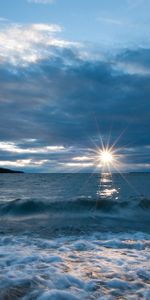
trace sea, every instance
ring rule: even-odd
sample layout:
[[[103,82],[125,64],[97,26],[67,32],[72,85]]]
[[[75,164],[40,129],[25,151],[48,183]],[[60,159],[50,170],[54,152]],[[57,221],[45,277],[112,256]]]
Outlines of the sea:
[[[134,173],[118,174],[102,173],[100,174],[0,174],[0,300],[86,300],[121,300],[125,299],[130,300],[150,299],[150,173]]]

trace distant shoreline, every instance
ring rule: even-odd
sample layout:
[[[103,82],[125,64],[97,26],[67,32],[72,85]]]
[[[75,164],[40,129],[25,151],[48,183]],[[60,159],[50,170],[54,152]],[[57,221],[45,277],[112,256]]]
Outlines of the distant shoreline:
[[[0,173],[25,173],[22,171],[18,171],[5,168],[0,168]]]
[[[61,173],[53,172],[55,173],[51,172],[29,172],[29,173],[27,172],[26,174],[36,174],[34,175],[39,174],[63,174],[61,175],[68,174],[104,174],[104,173],[106,174],[107,172],[93,172],[95,173],[91,172],[59,172]],[[126,174],[149,174],[150,172],[150,171],[129,171],[125,172],[112,172],[109,174],[114,175],[121,174],[119,175]],[[17,170],[13,170],[6,168],[0,168],[0,174],[14,173],[14,174],[16,173],[25,174],[25,173],[26,172]]]

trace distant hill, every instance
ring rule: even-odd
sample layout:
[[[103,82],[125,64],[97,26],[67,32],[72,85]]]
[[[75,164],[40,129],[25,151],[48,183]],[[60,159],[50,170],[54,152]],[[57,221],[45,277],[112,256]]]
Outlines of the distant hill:
[[[0,168],[0,173],[25,173],[22,171],[18,171],[12,170],[5,168]]]

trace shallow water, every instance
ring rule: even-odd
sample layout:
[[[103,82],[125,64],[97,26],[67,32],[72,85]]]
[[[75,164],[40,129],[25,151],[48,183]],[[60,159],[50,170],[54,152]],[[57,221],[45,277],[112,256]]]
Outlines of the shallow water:
[[[81,174],[22,174],[0,175],[0,214],[1,218],[0,225],[0,299],[5,300],[21,299],[25,300],[36,299],[43,300],[47,299],[54,300],[97,299],[150,299],[150,220],[149,216],[150,208],[150,174],[133,174],[116,175],[105,174],[101,175]]]

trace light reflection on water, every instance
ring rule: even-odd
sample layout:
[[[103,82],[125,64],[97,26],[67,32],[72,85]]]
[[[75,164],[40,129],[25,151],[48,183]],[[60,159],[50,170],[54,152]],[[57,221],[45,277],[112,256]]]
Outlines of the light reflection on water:
[[[112,179],[112,174],[110,173],[102,173],[100,177],[100,182],[98,188],[97,195],[101,197],[102,198],[115,198],[116,200],[118,199],[119,189],[119,188],[117,189],[116,185],[115,187]]]

